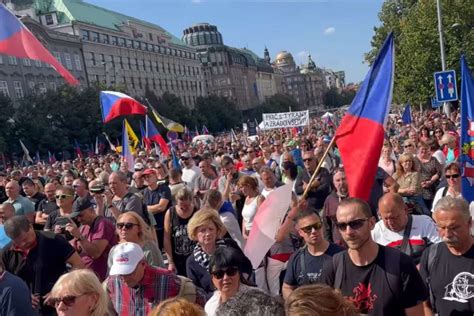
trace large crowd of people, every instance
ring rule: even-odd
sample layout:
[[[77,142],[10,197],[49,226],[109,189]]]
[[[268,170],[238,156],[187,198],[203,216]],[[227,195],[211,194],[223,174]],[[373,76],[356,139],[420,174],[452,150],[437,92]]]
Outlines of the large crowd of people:
[[[390,115],[375,179],[366,179],[373,184],[370,198],[366,201],[350,196],[343,162],[336,146],[328,149],[336,129],[334,124],[314,117],[308,127],[261,131],[256,138],[243,135],[216,135],[212,141],[173,142],[176,160],[154,151],[136,150],[133,172],[118,154],[111,153],[49,164],[38,162],[25,166],[7,166],[0,175],[0,315],[71,315],[75,316],[136,315],[346,315],[474,315],[474,257],[472,209],[461,193],[462,176],[459,161],[459,114],[455,111],[449,116],[431,111],[413,114],[413,123],[404,125],[398,115]],[[258,213],[278,188],[286,185],[292,192],[290,206],[278,225],[271,248],[260,250],[265,257],[256,269],[246,254],[245,246],[257,226]]]

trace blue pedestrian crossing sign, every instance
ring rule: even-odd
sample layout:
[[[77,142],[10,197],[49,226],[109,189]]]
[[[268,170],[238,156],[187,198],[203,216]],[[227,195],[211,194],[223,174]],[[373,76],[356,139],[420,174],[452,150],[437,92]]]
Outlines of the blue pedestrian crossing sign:
[[[456,74],[454,70],[446,70],[448,71],[435,72],[434,75],[435,89],[437,102],[445,102],[454,101],[458,99],[457,87],[456,82]]]

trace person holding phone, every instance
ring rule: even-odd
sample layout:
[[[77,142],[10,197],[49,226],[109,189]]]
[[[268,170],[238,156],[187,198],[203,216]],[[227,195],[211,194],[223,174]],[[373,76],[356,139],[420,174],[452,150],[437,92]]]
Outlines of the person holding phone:
[[[69,240],[73,238],[66,233],[65,227],[69,221],[69,218],[72,212],[72,208],[74,200],[74,189],[71,187],[65,187],[58,187],[55,197],[58,209],[50,213],[46,222],[44,230],[47,231],[52,231],[57,234],[61,234]]]

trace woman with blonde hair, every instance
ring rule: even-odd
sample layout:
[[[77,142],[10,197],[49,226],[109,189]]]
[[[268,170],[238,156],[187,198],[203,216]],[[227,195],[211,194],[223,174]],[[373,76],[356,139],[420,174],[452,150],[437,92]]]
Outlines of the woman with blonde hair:
[[[335,316],[354,316],[359,315],[354,306],[341,295],[338,291],[333,289],[326,285],[320,284],[314,284],[297,288],[292,292],[285,302],[286,316],[324,316],[328,315]]]
[[[116,230],[119,237],[119,244],[125,242],[132,242],[141,246],[145,256],[145,259],[149,265],[156,267],[164,267],[162,255],[161,251],[159,249],[156,238],[156,234],[150,226],[146,224],[142,217],[137,212],[124,212],[118,217],[116,225]],[[108,258],[108,264],[109,270],[112,265],[112,258],[117,245],[110,250]]]
[[[260,193],[258,185],[258,180],[253,177],[244,175],[239,178],[237,185],[241,193],[245,196],[245,200],[242,212],[243,221],[242,222],[242,234],[245,240],[247,239],[251,230],[254,218],[260,205],[262,204],[265,199]]]
[[[415,168],[415,164],[414,157],[410,154],[402,154],[399,159],[397,163],[397,169],[393,177],[399,185],[398,193],[404,198],[405,202],[413,203],[419,206],[423,214],[430,215],[430,212],[427,207],[422,197],[422,190],[420,174]]]
[[[111,315],[108,310],[109,299],[100,282],[96,275],[91,270],[83,269],[74,270],[61,276],[54,285],[46,302],[48,304],[55,307],[56,311],[59,316],[102,316]]]
[[[203,289],[206,293],[207,299],[213,295],[214,289],[209,271],[209,265],[210,259],[218,247],[228,246],[239,247],[232,239],[222,239],[226,233],[226,229],[219,216],[216,210],[209,208],[204,208],[195,213],[188,223],[188,235],[190,239],[196,242],[193,252],[188,258],[186,262],[186,269],[187,277],[191,279],[195,285]]]
[[[150,312],[149,316],[205,316],[204,310],[200,306],[190,302],[183,298],[175,297],[163,301],[154,309]]]

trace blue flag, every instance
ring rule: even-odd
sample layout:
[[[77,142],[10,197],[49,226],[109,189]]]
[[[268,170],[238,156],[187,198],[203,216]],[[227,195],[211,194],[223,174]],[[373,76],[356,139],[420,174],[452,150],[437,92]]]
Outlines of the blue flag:
[[[462,176],[462,195],[468,202],[472,202],[474,199],[474,132],[474,84],[471,73],[464,55],[461,58],[461,129],[461,151],[459,159],[461,164]]]
[[[407,125],[412,123],[411,111],[411,107],[409,103],[407,103],[403,113],[402,116],[402,120],[404,125]]]

